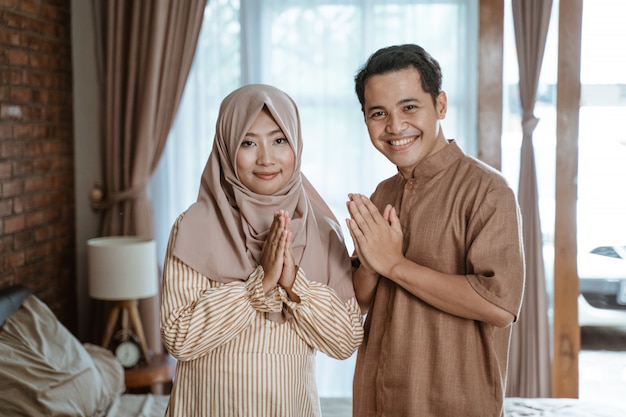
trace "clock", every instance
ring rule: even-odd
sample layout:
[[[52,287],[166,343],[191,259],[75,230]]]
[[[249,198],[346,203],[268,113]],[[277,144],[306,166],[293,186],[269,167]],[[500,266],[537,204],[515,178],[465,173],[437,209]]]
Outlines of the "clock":
[[[126,341],[122,342],[116,347],[115,351],[115,355],[124,368],[131,368],[137,365],[141,357],[141,352],[139,347],[136,343],[131,340]]]

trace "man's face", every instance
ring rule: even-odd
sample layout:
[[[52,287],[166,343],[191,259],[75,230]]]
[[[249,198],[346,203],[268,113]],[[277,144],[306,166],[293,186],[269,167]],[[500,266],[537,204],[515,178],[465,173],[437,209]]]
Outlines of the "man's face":
[[[393,163],[397,166],[404,178],[412,178],[415,166],[423,159],[435,153],[446,145],[446,140],[440,128],[440,120],[445,117],[447,106],[446,94],[442,91],[433,105],[432,96],[423,90],[419,73],[415,68],[411,67],[397,71],[373,76],[365,82],[363,111],[370,138],[374,146]]]

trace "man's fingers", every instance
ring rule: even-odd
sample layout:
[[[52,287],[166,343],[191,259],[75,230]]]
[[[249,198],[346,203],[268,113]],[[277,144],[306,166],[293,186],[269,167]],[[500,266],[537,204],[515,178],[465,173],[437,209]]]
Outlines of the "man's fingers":
[[[365,196],[361,195],[359,195],[359,199],[363,204],[370,216],[378,221],[382,219],[379,211],[377,207],[372,203],[370,199]]]
[[[353,221],[357,223],[355,224],[366,233],[370,231],[376,224],[375,218],[374,220],[371,214],[367,208],[362,202],[356,201],[348,201],[348,210]]]
[[[366,197],[357,193],[352,201],[355,203],[359,213],[364,220],[374,222],[375,224],[379,224],[383,223],[383,218],[377,207]]]
[[[348,204],[348,211],[360,230],[367,239],[384,232],[390,225],[389,218],[389,212],[390,208],[386,208],[382,215],[377,208],[367,197],[356,194],[351,194]]]
[[[394,231],[402,233],[402,229],[399,218],[395,209],[395,208],[390,206],[389,214],[388,218],[391,225],[394,230]]]

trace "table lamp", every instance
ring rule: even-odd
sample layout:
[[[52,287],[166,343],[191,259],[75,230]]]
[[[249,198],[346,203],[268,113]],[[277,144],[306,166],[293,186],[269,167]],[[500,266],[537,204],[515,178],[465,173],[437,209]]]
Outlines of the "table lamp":
[[[122,338],[128,338],[128,323],[129,319],[137,337],[146,363],[150,362],[146,341],[138,309],[138,300],[156,295],[158,278],[157,269],[156,242],[150,239],[132,236],[116,236],[88,239],[87,244],[87,255],[89,294],[91,298],[114,302],[107,319],[102,346],[108,348],[121,311],[122,314]]]

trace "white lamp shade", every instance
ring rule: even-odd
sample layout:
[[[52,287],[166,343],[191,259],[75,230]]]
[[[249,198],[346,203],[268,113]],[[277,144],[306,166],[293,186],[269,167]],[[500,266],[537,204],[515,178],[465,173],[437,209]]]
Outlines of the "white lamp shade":
[[[87,254],[89,289],[89,293],[92,298],[104,300],[124,300],[148,298],[157,294],[157,276],[156,241],[139,237],[125,236],[91,238],[87,242]]]

